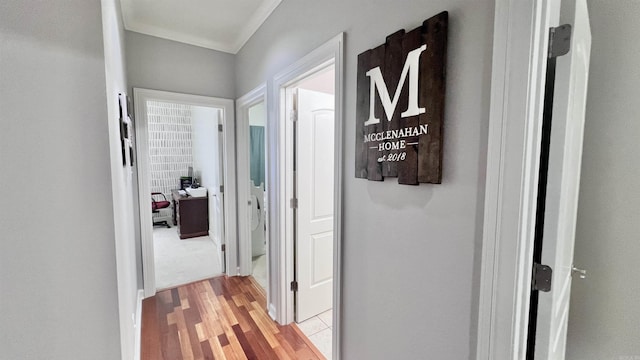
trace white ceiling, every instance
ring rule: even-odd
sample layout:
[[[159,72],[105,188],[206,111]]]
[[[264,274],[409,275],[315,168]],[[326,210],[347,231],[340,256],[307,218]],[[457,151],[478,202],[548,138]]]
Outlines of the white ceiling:
[[[127,30],[234,54],[238,52],[246,42],[279,4],[282,0],[190,0],[186,1],[164,0],[121,0],[124,25]]]

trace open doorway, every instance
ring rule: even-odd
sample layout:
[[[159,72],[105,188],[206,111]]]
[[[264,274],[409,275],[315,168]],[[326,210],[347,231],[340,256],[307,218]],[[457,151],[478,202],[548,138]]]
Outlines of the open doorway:
[[[327,358],[331,359],[333,280],[334,199],[335,195],[335,68],[334,63],[286,88],[286,101],[291,108],[295,118],[293,133],[293,173],[288,175],[293,177],[294,209],[293,215],[294,243],[293,261],[295,270],[294,281],[294,306],[295,320],[301,330]]]
[[[338,358],[339,349],[340,289],[342,129],[342,57],[343,33],[332,39],[274,76],[268,98],[266,84],[257,87],[237,100],[238,125],[239,233],[239,274],[246,276],[253,274],[252,224],[252,212],[257,212],[250,193],[250,127],[249,110],[260,113],[262,104],[266,104],[265,197],[264,201],[266,234],[266,282],[267,310],[270,317],[282,325],[298,322],[301,330],[313,341],[326,358]]]
[[[275,219],[269,223],[275,228],[272,235],[274,254],[268,257],[275,263],[268,270],[273,273],[273,304],[269,311],[279,323],[298,322],[300,327],[327,359],[338,359],[340,351],[340,284],[341,280],[342,140],[343,34],[339,34],[275,76],[273,83],[274,98],[268,102],[270,111],[269,142],[275,166],[269,169],[274,182],[269,198],[274,200],[274,206],[269,208]],[[320,91],[319,83],[324,83],[323,89],[333,88],[333,94]],[[321,330],[316,332],[315,325],[320,325]],[[312,293],[320,290],[324,295]],[[326,300],[330,298],[328,307]]]
[[[151,199],[151,208],[153,219],[153,239],[156,289],[166,289],[219,275],[224,271],[218,243],[224,230],[222,226],[224,215],[218,190],[222,182],[220,141],[219,137],[220,109],[161,101],[148,100],[145,105],[147,113]]]
[[[267,271],[266,267],[267,261],[266,250],[267,244],[266,229],[266,218],[267,214],[266,207],[266,161],[265,157],[266,149],[265,137],[266,117],[266,105],[264,101],[261,101],[248,108],[249,132],[249,191],[250,223],[251,255],[252,261],[251,274],[256,281],[265,291],[267,287]]]
[[[226,259],[224,252],[231,223],[234,219],[229,210],[234,199],[225,199],[225,188],[233,174],[233,167],[229,168],[229,137],[234,135],[227,129],[234,127],[227,124],[233,113],[230,100],[210,98],[141,89],[135,89],[138,163],[138,176],[143,259],[143,268],[145,295],[150,297],[158,289],[165,289],[220,275],[225,271]]]
[[[250,190],[251,224],[251,236],[252,276],[265,290],[267,286],[266,255],[266,191],[266,162],[265,155],[266,151],[265,140],[266,114],[266,106],[264,102],[260,102],[248,108],[249,126],[249,148],[250,182],[249,186]]]
[[[269,291],[268,281],[269,251],[268,193],[270,188],[267,172],[270,161],[268,153],[266,90],[263,84],[237,100],[236,104],[237,108],[238,164],[238,199],[240,204],[238,213],[239,233],[239,273],[243,276],[251,276],[268,295]]]

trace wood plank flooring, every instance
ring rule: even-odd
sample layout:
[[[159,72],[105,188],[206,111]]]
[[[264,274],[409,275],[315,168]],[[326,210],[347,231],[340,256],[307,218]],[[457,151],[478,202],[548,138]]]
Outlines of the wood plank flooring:
[[[314,360],[325,358],[294,324],[283,326],[277,324],[267,315],[265,295],[261,287],[250,277],[229,277],[223,276],[163,291],[143,301],[141,360],[176,360],[245,359],[251,360],[290,359]]]

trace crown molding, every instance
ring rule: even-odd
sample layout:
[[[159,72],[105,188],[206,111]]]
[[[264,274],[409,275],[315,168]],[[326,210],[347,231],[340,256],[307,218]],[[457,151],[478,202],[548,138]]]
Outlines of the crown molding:
[[[121,5],[123,9],[123,23],[126,30],[187,44],[232,54],[236,54],[261,26],[283,0],[271,0],[263,2],[243,27],[238,31],[236,37],[227,41],[215,41],[202,36],[197,36],[182,32],[165,29],[158,26],[152,25],[137,21],[135,18],[131,0],[121,0]]]

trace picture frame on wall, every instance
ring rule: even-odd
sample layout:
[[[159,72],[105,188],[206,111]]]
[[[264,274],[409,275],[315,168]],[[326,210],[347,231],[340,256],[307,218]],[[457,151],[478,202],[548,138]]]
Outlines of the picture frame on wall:
[[[133,166],[133,153],[132,130],[132,123],[130,115],[130,99],[126,94],[120,93],[118,94],[119,110],[119,123],[121,147],[122,163],[123,167],[128,165]]]
[[[132,168],[134,165],[134,156],[135,152],[133,146],[134,148],[134,143],[132,114],[131,97],[125,94],[126,100],[126,107],[127,109],[126,113],[127,115],[125,121],[126,126],[127,130],[127,140],[129,151],[129,163]]]
[[[422,183],[441,184],[442,180],[445,108],[448,19],[448,12],[444,11],[425,20],[421,26],[408,31],[403,29],[387,36],[385,42],[358,55],[357,62],[357,89],[356,96],[355,177],[372,181],[383,181],[387,178],[396,178],[399,185],[418,185]]]

